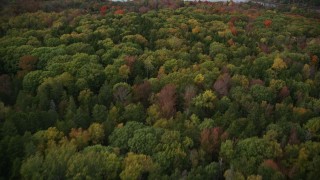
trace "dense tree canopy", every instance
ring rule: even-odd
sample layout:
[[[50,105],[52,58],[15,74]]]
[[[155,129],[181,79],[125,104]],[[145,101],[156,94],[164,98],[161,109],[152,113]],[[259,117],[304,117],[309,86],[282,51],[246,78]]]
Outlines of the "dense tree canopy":
[[[309,7],[319,5],[316,0],[300,1],[282,1],[285,5],[263,7],[255,3],[237,3],[185,2],[176,0],[115,2],[80,0],[52,1],[23,0],[5,1],[0,6],[1,13],[0,26],[0,179],[315,179],[319,178],[320,156],[320,17],[311,9],[302,8],[305,1]]]

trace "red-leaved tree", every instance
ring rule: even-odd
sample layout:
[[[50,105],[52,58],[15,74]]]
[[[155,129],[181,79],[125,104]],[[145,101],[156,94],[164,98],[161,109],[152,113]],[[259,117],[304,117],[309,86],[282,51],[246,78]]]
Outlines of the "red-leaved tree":
[[[144,81],[143,83],[136,85],[133,86],[133,91],[134,97],[133,97],[136,102],[140,102],[144,105],[147,106],[148,104],[148,99],[150,95],[151,91],[151,85],[149,81]]]
[[[159,93],[158,92],[157,100],[161,113],[162,117],[167,118],[173,117],[176,111],[176,86],[172,84],[167,84],[167,85],[163,87]]]
[[[238,32],[234,24],[237,19],[237,18],[234,17],[232,18],[231,19],[228,24],[229,24],[229,28],[231,32],[234,36],[236,36]]]
[[[275,162],[271,159],[266,159],[268,160],[264,160],[263,165],[272,169],[276,171],[280,170],[279,169],[279,167],[276,162]]]
[[[101,15],[105,15],[106,12],[108,8],[106,5],[102,6],[100,9],[100,13]]]
[[[209,128],[202,130],[200,138],[201,147],[208,153],[210,154],[214,153],[218,153],[222,141],[226,140],[228,136],[228,134],[221,129],[223,128],[217,127],[212,127],[214,128]]]
[[[281,99],[283,99],[289,96],[290,96],[290,91],[287,86],[284,86],[280,91],[278,95]]]
[[[228,94],[230,86],[230,82],[231,78],[229,74],[228,73],[224,73],[224,74],[219,76],[219,77],[215,82],[213,88],[213,89],[221,95],[223,96]]]
[[[272,21],[268,19],[264,21],[264,24],[266,28],[269,28],[271,26],[272,22]]]

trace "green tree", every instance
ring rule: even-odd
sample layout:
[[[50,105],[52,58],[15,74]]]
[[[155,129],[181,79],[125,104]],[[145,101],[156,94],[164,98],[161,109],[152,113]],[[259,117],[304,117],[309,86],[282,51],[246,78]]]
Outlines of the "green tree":
[[[196,109],[198,113],[204,113],[205,116],[207,113],[215,108],[217,100],[217,98],[213,91],[209,90],[207,90],[197,96],[193,99],[193,104]]]
[[[69,145],[65,144],[67,145],[62,145],[61,147],[57,146],[51,146],[46,153],[46,156],[44,157],[39,154],[30,157],[23,162],[21,169],[21,173],[24,178],[29,178],[52,179],[62,179],[66,177],[67,170],[68,166],[67,165],[69,160],[75,152],[75,148],[73,146]]]
[[[141,123],[133,121],[132,121],[125,123],[125,126],[116,128],[109,137],[109,141],[112,146],[117,147],[118,147],[123,150],[127,150],[128,149],[128,145],[129,139],[131,139],[133,136],[135,131],[137,130],[146,127]]]
[[[22,85],[23,85],[23,89],[31,93],[34,93],[45,77],[48,77],[48,73],[40,70],[36,70],[29,73],[24,77]]]
[[[125,65],[121,65],[123,66],[120,66],[119,71],[119,75],[124,79],[127,81],[128,78],[130,73],[130,69],[129,66]]]
[[[75,43],[71,44],[66,47],[66,52],[67,50],[68,54],[73,55],[77,53],[81,53],[92,54],[94,53],[94,51],[93,47],[89,44],[84,43],[80,42],[79,43]]]
[[[91,148],[75,154],[69,159],[68,164],[68,168],[67,172],[66,177],[74,179],[116,179],[119,173],[121,165],[121,160],[116,154],[105,151],[106,150],[95,151],[95,149],[91,147]]]
[[[97,122],[104,122],[107,118],[107,110],[106,106],[99,104],[95,104],[92,110],[92,116],[94,121]]]
[[[140,103],[136,104],[131,103],[126,106],[125,105],[124,111],[121,117],[120,117],[123,122],[134,121],[141,122],[145,122],[145,118],[146,119],[144,107]]]
[[[152,155],[155,151],[155,149],[154,149],[158,144],[161,136],[163,132],[161,129],[159,129],[151,127],[147,127],[145,128],[139,129],[134,132],[133,136],[128,142],[129,150],[132,152],[141,154]]]
[[[304,127],[310,134],[312,139],[313,137],[315,140],[319,140],[320,136],[319,134],[320,128],[320,117],[315,117],[313,118],[308,120],[308,121],[304,126]]]
[[[211,57],[215,57],[216,55],[220,53],[224,54],[228,54],[228,50],[226,46],[223,44],[218,42],[214,42],[210,44],[210,55]]]
[[[275,98],[274,95],[267,87],[259,85],[254,85],[250,88],[250,92],[252,96],[254,99],[255,100],[259,103],[259,102],[264,101],[273,102],[274,98]]]
[[[242,172],[245,176],[258,173],[257,172],[256,166],[257,167],[262,163],[264,159],[271,159],[279,157],[281,155],[282,151],[279,144],[277,142],[265,140],[266,139],[260,139],[256,137],[251,137],[253,138],[249,138],[241,140],[235,147],[235,151],[233,159],[231,160],[231,164],[233,164],[236,170]],[[248,162],[244,164],[243,162]]]
[[[43,163],[44,159],[43,156],[38,153],[38,154],[31,156],[23,162],[20,172],[22,177],[26,179],[44,179],[43,168]]]
[[[162,135],[160,141],[160,142],[156,148],[158,152],[154,154],[155,162],[157,162],[160,166],[163,172],[168,173],[172,173],[173,169],[175,168],[182,169],[188,165],[187,162],[187,154],[186,150],[190,144],[189,143],[183,144],[183,138],[180,133],[179,131],[165,131]],[[193,141],[191,140],[189,137],[189,140]]]
[[[131,90],[132,92],[131,86],[126,83],[118,83],[113,86],[113,94],[115,102],[122,104],[128,104],[131,100],[131,95],[132,97]]]

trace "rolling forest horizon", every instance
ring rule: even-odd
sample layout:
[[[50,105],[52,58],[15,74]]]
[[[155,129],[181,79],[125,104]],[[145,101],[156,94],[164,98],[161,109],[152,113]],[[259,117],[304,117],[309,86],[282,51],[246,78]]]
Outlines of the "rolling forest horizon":
[[[0,8],[0,179],[44,179],[49,180],[64,179],[157,180],[186,179],[190,180],[223,179],[229,180],[296,179],[317,180],[320,176],[320,29],[319,2],[314,0],[281,0],[263,1],[277,5],[266,5],[250,2],[237,3],[209,2],[186,2],[178,0],[154,0],[119,2],[96,0],[4,0]]]

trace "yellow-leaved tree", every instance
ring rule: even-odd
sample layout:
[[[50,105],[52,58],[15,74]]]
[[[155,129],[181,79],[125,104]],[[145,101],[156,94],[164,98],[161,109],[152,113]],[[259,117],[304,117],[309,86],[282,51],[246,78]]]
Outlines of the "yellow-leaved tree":
[[[287,64],[285,63],[281,57],[277,56],[274,60],[274,62],[272,66],[272,69],[274,69],[278,71],[282,70],[287,68]]]

